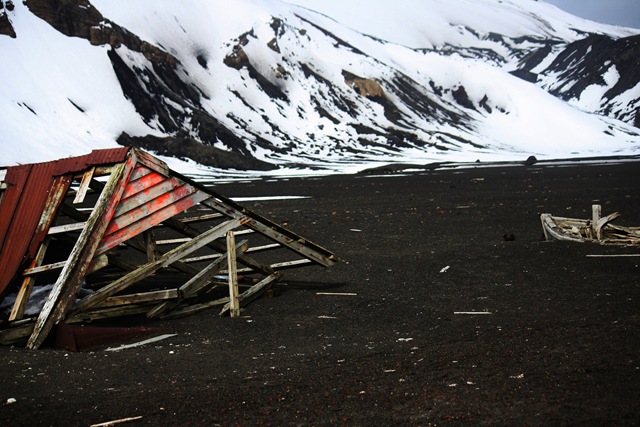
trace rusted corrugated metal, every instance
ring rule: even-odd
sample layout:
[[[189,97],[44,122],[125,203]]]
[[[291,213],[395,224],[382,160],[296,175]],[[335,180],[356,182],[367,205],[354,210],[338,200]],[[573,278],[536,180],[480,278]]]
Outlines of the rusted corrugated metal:
[[[50,162],[8,167],[4,180],[6,185],[0,204],[0,302],[10,283],[18,271],[35,256],[35,252],[48,231],[48,227],[38,227],[50,193],[68,189],[74,175],[94,166],[123,162],[131,148],[123,147],[113,149],[95,150],[86,155],[68,158]],[[68,175],[70,179],[56,181],[56,177]],[[55,182],[66,188],[52,188]]]

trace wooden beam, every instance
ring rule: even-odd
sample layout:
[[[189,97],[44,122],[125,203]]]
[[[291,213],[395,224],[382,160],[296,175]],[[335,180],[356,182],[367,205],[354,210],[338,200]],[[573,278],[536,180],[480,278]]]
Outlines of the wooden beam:
[[[220,218],[225,216],[219,213],[214,213],[212,214],[207,214],[196,217],[182,218],[179,220],[184,223],[200,222]]]
[[[223,237],[226,232],[243,224],[247,218],[237,218],[223,223],[165,254],[157,260],[153,262],[145,264],[112,283],[87,296],[75,305],[70,312],[71,316],[75,315],[92,307],[99,304],[107,298],[141,280],[150,276],[158,270],[168,266],[181,259],[187,255],[201,248],[211,241]]]
[[[239,205],[230,199],[214,192],[210,191],[215,196],[201,203],[230,217],[247,216],[252,219],[246,225],[250,228],[287,247],[305,257],[321,265],[328,267],[337,262],[337,257],[332,253],[318,245],[309,241],[271,221]]]
[[[127,305],[145,302],[151,302],[163,300],[170,300],[179,298],[180,294],[178,289],[170,289],[166,290],[162,290],[140,293],[126,295],[114,296],[109,297],[96,307],[105,307]]]
[[[263,292],[265,291],[277,281],[281,278],[281,274],[277,272],[273,274],[268,276],[261,281],[244,292],[238,296],[239,303],[245,303],[245,304],[259,296]],[[231,303],[229,302],[224,305],[219,315],[223,315],[231,309]]]
[[[201,233],[194,228],[186,224],[185,224],[174,218],[169,218],[162,223],[166,226],[186,236],[193,237]],[[271,274],[275,271],[267,265],[263,264],[244,254],[238,254],[237,261],[253,269],[252,270],[260,272],[266,275]],[[226,245],[222,243],[214,241],[207,245],[209,247],[221,253],[226,253]]]
[[[88,188],[91,181],[93,177],[95,170],[95,166],[88,170],[84,173],[80,184],[75,197],[72,204],[78,204],[83,202],[87,193]]]
[[[40,347],[55,324],[63,319],[75,297],[89,267],[89,262],[93,257],[96,249],[120,199],[123,190],[136,162],[135,155],[130,151],[127,160],[119,164],[107,182],[89,219],[70,255],[69,263],[65,265],[39,315],[34,330],[27,343],[28,349],[36,349]]]
[[[84,229],[86,222],[82,222],[80,223],[67,224],[63,225],[50,227],[48,233],[50,235],[64,233],[74,231],[78,231]]]
[[[228,277],[229,293],[230,294],[229,311],[231,317],[240,317],[240,307],[238,297],[238,289],[237,274],[235,250],[235,238],[232,230],[227,233],[226,239],[227,245]]]
[[[24,277],[23,282],[18,292],[14,305],[10,314],[9,319],[11,321],[22,319],[24,312],[32,291],[35,281],[35,277]],[[37,253],[34,259],[30,264],[30,268],[34,268],[40,265],[44,258],[49,242],[48,236],[40,245]]]
[[[211,278],[221,270],[225,264],[227,258],[227,254],[220,254],[217,260],[211,263],[188,281],[178,289],[180,300],[196,295],[211,282]],[[157,306],[147,313],[147,318],[157,318],[174,309],[181,301],[165,301]],[[241,241],[236,247],[234,252],[243,252],[247,246],[247,241]]]

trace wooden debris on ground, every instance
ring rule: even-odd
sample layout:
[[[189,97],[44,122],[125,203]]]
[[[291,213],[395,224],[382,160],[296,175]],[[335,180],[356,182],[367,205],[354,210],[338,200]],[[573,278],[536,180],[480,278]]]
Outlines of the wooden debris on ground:
[[[540,218],[546,241],[558,240],[580,242],[592,242],[607,245],[640,245],[640,227],[627,227],[614,225],[610,223],[622,215],[617,212],[611,214],[603,217],[601,211],[601,205],[592,205],[592,219],[577,219],[553,216],[547,213],[541,215]]]
[[[172,318],[194,313],[215,306],[220,306],[223,314],[239,315],[240,307],[267,290],[282,277],[282,270],[312,265],[329,267],[337,262],[335,254],[242,206],[230,199],[171,170],[160,160],[136,148],[128,148],[120,161],[90,163],[85,169],[59,174],[51,180],[39,219],[33,219],[36,228],[28,235],[22,262],[12,253],[4,265],[19,265],[12,277],[8,274],[0,286],[0,303],[9,290],[17,291],[17,297],[9,318],[0,324],[0,344],[26,343],[28,348],[38,349],[55,326],[62,321],[71,324],[136,315],[152,318]],[[37,316],[24,316],[33,288],[52,283],[53,287]],[[6,198],[18,212],[19,197],[28,198],[30,194],[12,194]],[[98,151],[89,160],[110,157]],[[0,265],[8,250],[0,247]],[[4,194],[0,193],[0,216],[2,212]],[[3,193],[11,183],[3,182]],[[10,167],[4,176],[12,177]],[[249,288],[240,294],[238,287]],[[236,236],[242,236],[242,240],[236,244]]]

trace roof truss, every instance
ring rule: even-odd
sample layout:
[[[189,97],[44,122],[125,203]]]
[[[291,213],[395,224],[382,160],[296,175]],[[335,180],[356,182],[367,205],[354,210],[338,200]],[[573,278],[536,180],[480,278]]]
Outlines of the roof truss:
[[[12,343],[27,339],[27,348],[37,349],[42,345],[54,326],[61,322],[76,323],[135,314],[155,318],[169,318],[193,313],[216,305],[221,306],[221,313],[238,314],[240,303],[246,303],[281,279],[282,270],[309,265],[332,266],[337,260],[334,254],[208,188],[172,171],[160,160],[134,147],[122,162],[104,165],[92,165],[77,173],[58,176],[53,181],[37,229],[42,238],[32,240],[30,253],[34,254],[14,278],[18,292],[9,321],[0,332],[0,343]],[[25,315],[34,287],[54,283],[38,315]],[[241,294],[237,290],[239,285],[245,289]]]

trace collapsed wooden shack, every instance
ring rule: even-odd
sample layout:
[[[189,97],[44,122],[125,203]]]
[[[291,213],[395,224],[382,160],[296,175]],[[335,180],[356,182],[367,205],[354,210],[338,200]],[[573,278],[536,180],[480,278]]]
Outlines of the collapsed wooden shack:
[[[134,315],[145,315],[149,318],[169,318],[190,314],[214,306],[221,306],[221,314],[227,312],[237,316],[239,306],[265,291],[281,278],[282,270],[312,265],[329,267],[338,261],[333,253],[242,206],[217,192],[169,169],[164,162],[139,149],[123,147],[117,149],[97,150],[87,155],[52,162],[0,168],[0,304],[10,292],[16,297],[7,319],[0,320],[0,344],[25,343],[30,350],[39,348],[56,325],[62,323],[66,325]],[[29,315],[24,312],[35,289],[46,289],[46,299],[37,313]]]

